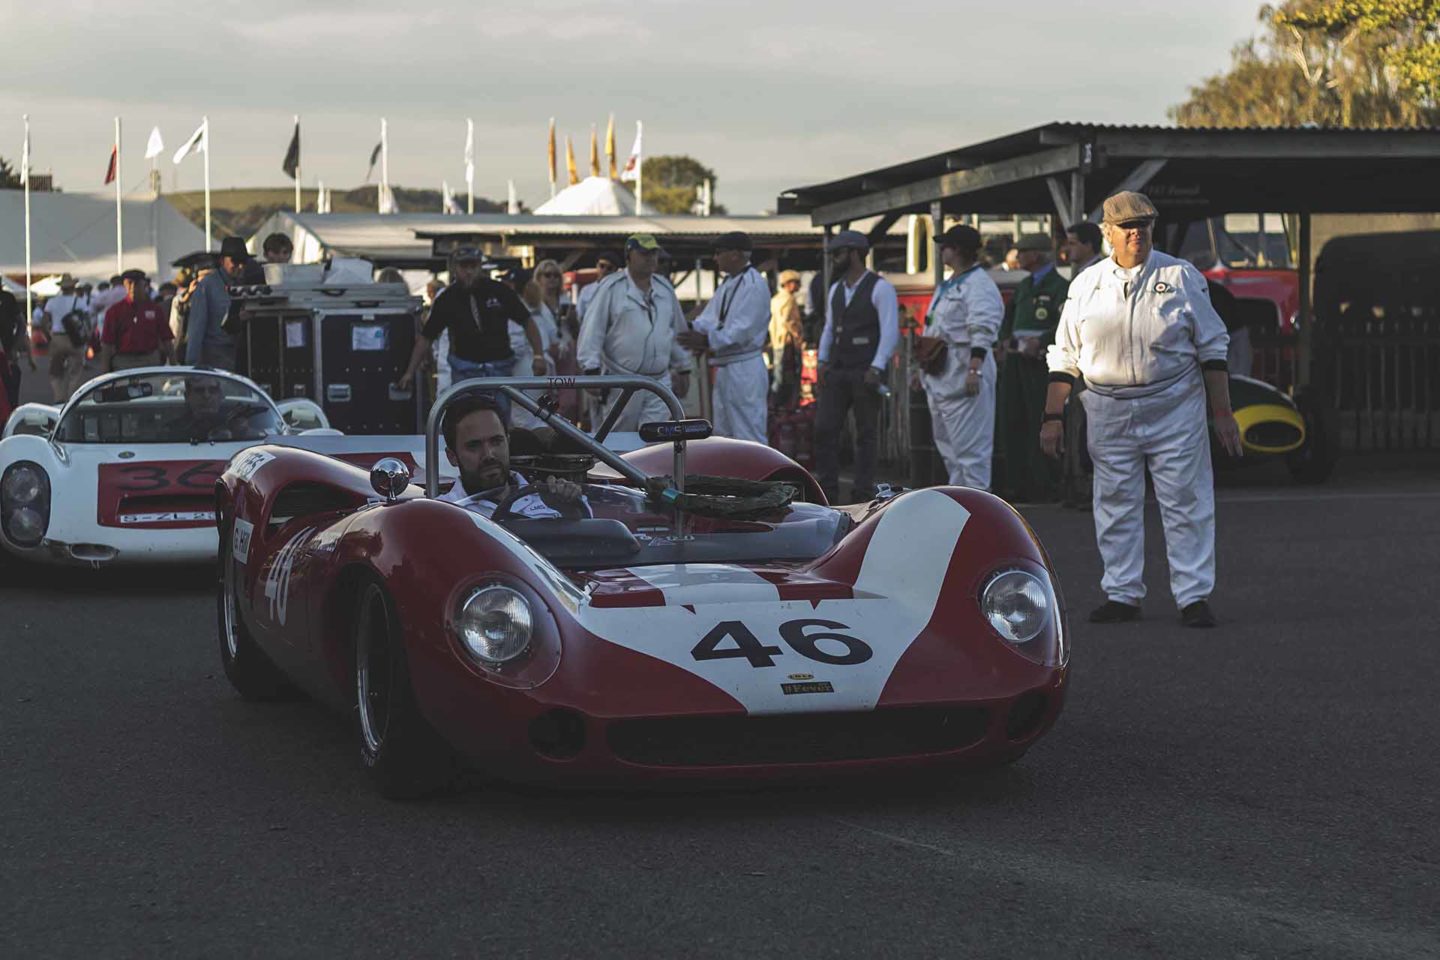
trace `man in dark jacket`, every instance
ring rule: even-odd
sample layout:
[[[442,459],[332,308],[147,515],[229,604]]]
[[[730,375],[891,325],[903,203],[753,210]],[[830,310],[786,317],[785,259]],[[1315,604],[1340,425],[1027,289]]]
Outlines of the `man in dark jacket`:
[[[1066,298],[1069,284],[1054,267],[1052,238],[1045,234],[1022,235],[1017,244],[1021,268],[1031,273],[1017,285],[1009,316],[1000,331],[1000,341],[1008,347],[999,378],[997,412],[997,444],[1003,458],[1001,481],[996,487],[1006,499],[1022,502],[1047,502],[1058,498],[1058,478],[1056,464],[1042,453],[1038,438],[1045,404],[1048,376],[1045,351],[1054,342],[1055,332]]]
[[[221,327],[232,305],[227,284],[240,278],[249,254],[243,238],[232,236],[223,240],[218,259],[218,268],[203,277],[189,298],[189,312],[186,333],[187,344],[185,362],[191,365],[206,365],[219,369],[234,370],[236,362],[236,340]]]

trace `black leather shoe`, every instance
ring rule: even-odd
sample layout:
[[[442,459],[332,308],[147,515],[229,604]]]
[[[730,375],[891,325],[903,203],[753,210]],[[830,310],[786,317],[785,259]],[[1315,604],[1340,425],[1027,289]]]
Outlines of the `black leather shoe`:
[[[1140,607],[1111,600],[1107,600],[1105,603],[1091,612],[1088,619],[1093,623],[1115,623],[1131,621],[1139,618],[1141,611]]]
[[[1185,627],[1204,628],[1210,628],[1216,626],[1216,620],[1206,600],[1198,600],[1182,608],[1180,615],[1182,623]]]

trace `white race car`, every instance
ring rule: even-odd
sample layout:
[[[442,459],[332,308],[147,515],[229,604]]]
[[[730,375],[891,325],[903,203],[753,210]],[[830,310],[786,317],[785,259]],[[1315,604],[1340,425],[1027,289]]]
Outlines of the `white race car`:
[[[382,457],[395,456],[420,468],[424,455],[423,436],[346,436],[332,429],[318,405],[302,398],[276,403],[249,379],[223,371],[172,366],[147,368],[100,376],[86,384],[61,408],[38,404],[21,405],[8,418],[0,444],[0,552],[34,562],[97,566],[135,563],[208,561],[216,556],[215,483],[233,457],[259,443],[300,447],[366,467]],[[235,466],[246,469],[243,457]]]

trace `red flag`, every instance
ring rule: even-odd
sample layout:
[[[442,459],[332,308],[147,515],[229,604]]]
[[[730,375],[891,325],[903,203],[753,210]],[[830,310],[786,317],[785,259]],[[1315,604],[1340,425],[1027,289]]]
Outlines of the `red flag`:
[[[110,156],[106,174],[103,184],[107,185],[115,181],[118,156],[118,148],[112,145],[112,152]]]

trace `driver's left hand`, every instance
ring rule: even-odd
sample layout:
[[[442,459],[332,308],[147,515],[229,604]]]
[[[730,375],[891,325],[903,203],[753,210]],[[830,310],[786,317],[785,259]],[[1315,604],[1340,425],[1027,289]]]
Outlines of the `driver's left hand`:
[[[552,475],[540,484],[547,494],[551,495],[560,500],[567,501],[576,501],[580,499],[583,493],[582,488],[579,484],[572,481],[563,480]]]

